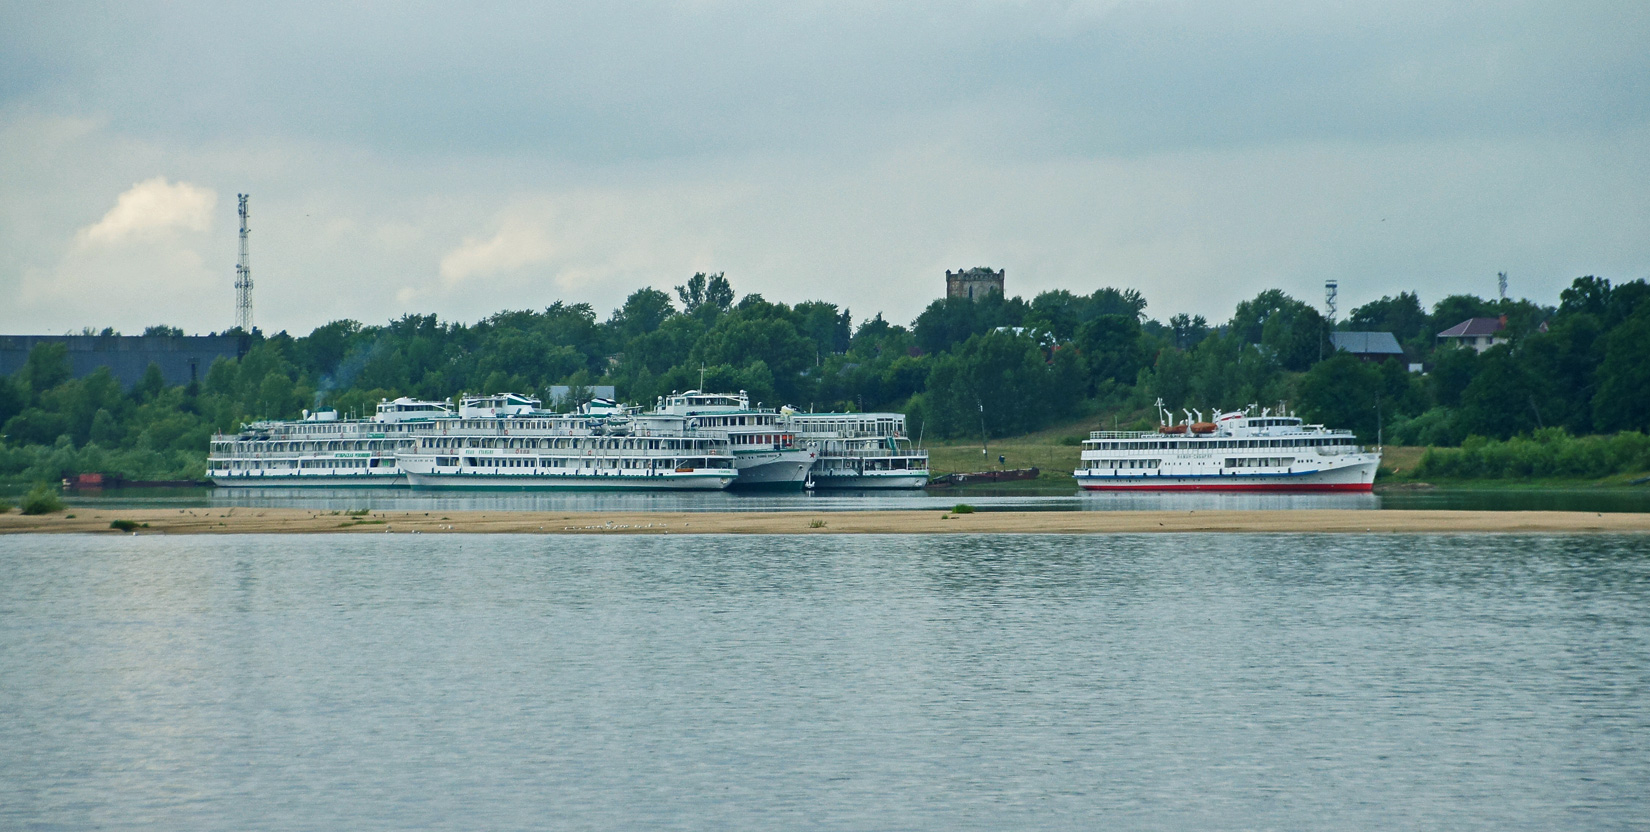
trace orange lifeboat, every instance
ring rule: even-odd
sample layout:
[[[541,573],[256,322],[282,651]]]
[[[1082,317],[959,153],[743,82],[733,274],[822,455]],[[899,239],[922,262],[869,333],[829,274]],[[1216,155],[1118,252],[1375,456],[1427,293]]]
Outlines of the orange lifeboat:
[[[1165,434],[1182,434],[1186,432],[1186,425],[1182,424],[1178,425],[1167,425],[1158,427],[1158,432]]]
[[[1213,423],[1207,422],[1199,422],[1191,425],[1190,429],[1193,434],[1205,434],[1214,432],[1218,427]]]

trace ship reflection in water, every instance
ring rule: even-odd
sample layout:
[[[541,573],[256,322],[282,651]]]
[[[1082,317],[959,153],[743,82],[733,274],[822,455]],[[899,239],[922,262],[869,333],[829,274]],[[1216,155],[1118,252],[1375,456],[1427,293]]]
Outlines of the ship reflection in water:
[[[1047,511],[1168,510],[1379,509],[1381,499],[1371,494],[1293,494],[1151,493],[1034,495],[998,494],[941,490],[900,492],[835,490],[791,493],[755,493],[730,491],[709,493],[638,492],[617,493],[589,491],[432,493],[400,489],[362,490],[218,489],[211,494],[211,506],[261,508],[279,507],[334,510],[344,506],[377,510],[442,511],[788,511],[945,510],[963,501],[979,510]]]

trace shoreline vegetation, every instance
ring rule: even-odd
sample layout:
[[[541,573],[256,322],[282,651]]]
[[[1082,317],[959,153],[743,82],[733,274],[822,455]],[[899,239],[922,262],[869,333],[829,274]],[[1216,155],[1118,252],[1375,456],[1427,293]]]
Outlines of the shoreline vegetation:
[[[1549,511],[1355,510],[1073,511],[1059,512],[924,510],[888,511],[675,512],[437,512],[222,508],[101,510],[81,507],[70,513],[31,516],[14,513],[0,514],[0,534],[49,533],[113,534],[508,533],[549,534],[936,534],[957,533],[1090,534],[1174,532],[1343,533],[1639,533],[1650,532],[1650,514]]]
[[[239,358],[217,360],[189,385],[172,386],[155,364],[136,383],[101,368],[77,379],[63,343],[36,345],[16,374],[0,377],[0,483],[25,486],[92,471],[132,481],[200,479],[210,435],[259,419],[294,419],[306,409],[332,408],[346,418],[370,415],[379,399],[408,395],[425,399],[509,391],[545,396],[554,384],[567,389],[553,407],[569,409],[610,384],[621,401],[648,404],[661,394],[693,388],[746,392],[758,403],[810,411],[898,411],[907,415],[909,433],[933,450],[936,473],[1037,465],[1047,481],[1067,476],[1090,428],[1149,429],[1157,424],[1157,400],[1178,416],[1282,403],[1310,422],[1354,431],[1362,442],[1441,448],[1408,465],[1393,459],[1388,477],[1396,482],[1517,478],[1604,479],[1650,468],[1650,283],[1578,277],[1554,304],[1451,295],[1426,308],[1412,291],[1372,301],[1335,320],[1274,288],[1239,303],[1224,324],[1164,309],[1148,316],[1146,298],[1134,289],[1100,288],[1085,296],[1058,289],[1026,298],[995,293],[935,300],[907,326],[817,300],[788,305],[753,293],[738,297],[725,275],[700,273],[671,292],[639,288],[604,320],[588,305],[557,302],[541,310],[506,310],[470,324],[411,314],[378,326],[340,319],[301,334],[230,331],[244,340]],[[1332,346],[1337,332],[1391,333],[1400,352],[1371,362]],[[1484,343],[1463,347],[1438,333],[1473,319],[1495,333]],[[165,338],[183,333],[159,324],[144,335]]]

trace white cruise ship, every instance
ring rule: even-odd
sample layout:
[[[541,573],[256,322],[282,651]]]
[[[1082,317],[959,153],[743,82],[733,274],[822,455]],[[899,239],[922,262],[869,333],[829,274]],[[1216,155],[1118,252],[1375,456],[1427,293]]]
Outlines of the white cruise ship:
[[[803,489],[815,460],[815,450],[798,446],[793,432],[779,424],[779,413],[771,409],[751,408],[747,393],[742,390],[737,395],[705,393],[695,389],[683,393],[660,397],[653,413],[685,418],[690,429],[726,436],[733,454],[738,475],[733,487],[791,490]]]
[[[208,476],[215,485],[235,487],[303,487],[384,486],[405,484],[405,479],[397,465],[396,452],[411,446],[415,435],[430,430],[437,421],[452,416],[448,404],[404,398],[378,403],[375,415],[369,420],[339,420],[336,411],[305,412],[302,421],[260,421],[247,425],[238,434],[212,436],[208,464]]]
[[[1324,491],[1371,491],[1381,453],[1360,447],[1351,431],[1328,429],[1321,425],[1304,425],[1299,417],[1266,409],[1217,414],[1211,422],[1203,422],[1200,411],[1179,424],[1159,404],[1163,424],[1155,431],[1094,431],[1082,445],[1081,466],[1073,474],[1082,488],[1091,490],[1320,492]]]
[[[398,465],[414,488],[721,490],[737,477],[734,456],[724,435],[690,429],[683,417],[628,414],[606,402],[573,415],[525,411],[514,405],[494,416],[483,412],[488,404],[478,401],[472,413],[443,421],[397,454]]]
[[[913,448],[905,432],[905,416],[899,413],[800,413],[788,409],[783,412],[781,423],[793,430],[799,443],[818,453],[810,476],[813,486],[822,489],[875,489],[920,488],[927,484],[929,472],[927,451]]]

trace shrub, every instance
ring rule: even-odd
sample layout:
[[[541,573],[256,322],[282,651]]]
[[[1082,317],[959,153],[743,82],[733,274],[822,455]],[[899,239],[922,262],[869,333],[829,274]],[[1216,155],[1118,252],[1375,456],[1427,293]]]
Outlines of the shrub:
[[[15,506],[9,501],[0,497],[0,514],[9,513]]]
[[[46,483],[39,483],[24,498],[22,504],[22,513],[26,515],[40,515],[63,511],[66,507],[58,495],[56,488]]]
[[[972,513],[976,510],[971,505],[960,503],[951,508],[951,514],[967,514]]]
[[[110,522],[110,528],[124,532],[129,532],[134,530],[139,527],[139,524],[133,521],[124,519],[118,519]]]
[[[1539,478],[1558,477],[1595,478],[1650,469],[1650,436],[1635,432],[1624,432],[1613,435],[1573,437],[1559,427],[1536,430],[1533,436],[1521,436],[1502,441],[1473,436],[1467,439],[1459,449],[1433,448],[1426,452],[1414,472],[1416,476],[1440,478]]]

